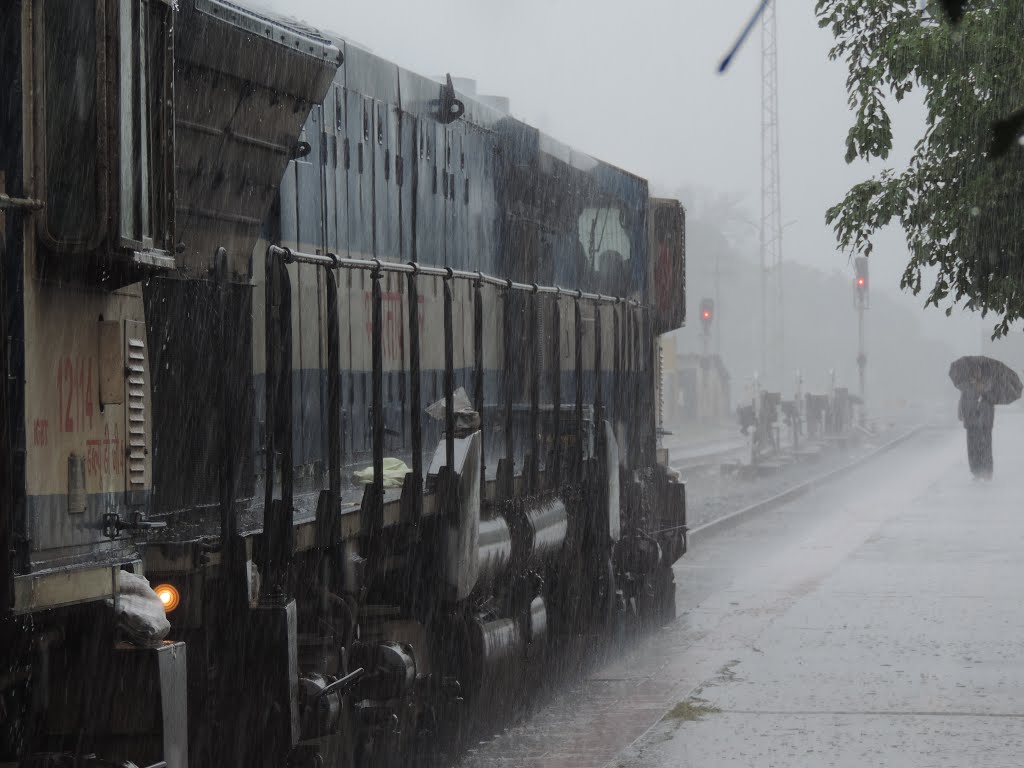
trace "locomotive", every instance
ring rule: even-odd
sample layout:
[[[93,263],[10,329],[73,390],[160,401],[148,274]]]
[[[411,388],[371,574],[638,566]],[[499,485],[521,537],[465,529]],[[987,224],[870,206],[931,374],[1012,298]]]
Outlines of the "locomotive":
[[[509,691],[535,686],[550,655],[570,643],[606,636],[625,622],[652,625],[674,616],[673,564],[686,550],[685,490],[657,447],[658,335],[682,326],[685,316],[685,213],[677,201],[651,197],[646,181],[558,142],[509,114],[502,104],[414,74],[332,34],[224,0],[11,0],[0,20],[0,587],[0,764],[28,766],[405,765],[438,745],[456,745],[482,713],[496,710]],[[155,603],[169,629],[140,634]]]

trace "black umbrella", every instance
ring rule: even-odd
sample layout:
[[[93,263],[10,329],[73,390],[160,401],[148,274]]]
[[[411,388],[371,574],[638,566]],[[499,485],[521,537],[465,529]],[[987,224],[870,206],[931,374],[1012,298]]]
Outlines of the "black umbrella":
[[[965,356],[958,359],[951,364],[949,371],[950,379],[960,391],[974,392],[976,386],[980,383],[982,393],[995,404],[1009,404],[1020,398],[1024,389],[1020,378],[1016,372],[1000,361],[984,356]]]

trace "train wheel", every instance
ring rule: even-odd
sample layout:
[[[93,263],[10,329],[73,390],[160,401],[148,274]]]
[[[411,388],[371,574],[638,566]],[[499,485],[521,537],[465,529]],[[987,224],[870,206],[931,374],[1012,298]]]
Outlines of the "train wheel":
[[[474,662],[472,641],[467,618],[460,616],[449,616],[444,620],[439,641],[453,650],[445,662],[447,666],[439,674],[439,684],[434,693],[437,698],[432,703],[432,724],[437,737],[437,751],[442,756],[453,757],[459,754],[468,742],[475,723],[471,713],[479,704],[479,686],[481,671]]]
[[[605,607],[604,633],[610,649],[614,651],[623,647],[625,642],[629,621],[629,614],[626,599],[616,577],[616,569],[613,561],[609,559],[607,566],[607,574],[605,578],[607,585],[607,601]]]
[[[669,566],[659,567],[655,577],[655,588],[657,619],[659,625],[667,624],[675,620],[677,616],[676,607],[676,587],[673,569]]]
[[[652,629],[666,625],[676,618],[674,573],[670,567],[659,566],[656,571],[645,579],[641,587],[637,602],[638,617],[641,628]]]
[[[598,595],[597,602],[599,606],[598,614],[601,618],[602,627],[606,634],[612,635],[622,623],[622,618],[618,603],[618,595],[615,574],[614,562],[609,558],[606,562],[603,576],[600,580],[597,587]]]

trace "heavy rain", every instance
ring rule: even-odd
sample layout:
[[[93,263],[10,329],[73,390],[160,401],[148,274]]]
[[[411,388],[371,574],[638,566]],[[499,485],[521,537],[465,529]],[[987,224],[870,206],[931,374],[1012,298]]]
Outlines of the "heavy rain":
[[[1024,746],[1019,607],[1024,387],[1024,5],[1014,0],[831,0],[682,5],[664,0],[443,0],[427,5],[406,0],[6,0],[0,27],[0,768],[626,768],[696,766],[1018,765]]]

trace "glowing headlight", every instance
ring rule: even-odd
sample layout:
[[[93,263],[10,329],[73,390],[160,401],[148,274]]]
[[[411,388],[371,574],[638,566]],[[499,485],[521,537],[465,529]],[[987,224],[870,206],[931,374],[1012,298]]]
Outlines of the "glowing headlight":
[[[178,606],[180,602],[180,595],[177,589],[173,585],[167,584],[159,584],[154,589],[163,607],[165,613],[169,613],[175,610]]]

